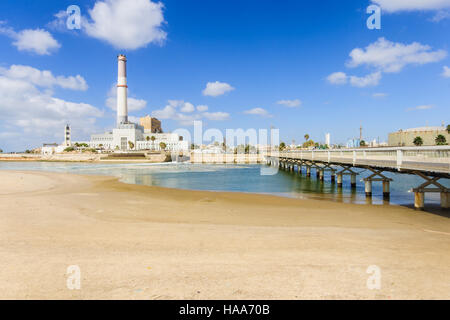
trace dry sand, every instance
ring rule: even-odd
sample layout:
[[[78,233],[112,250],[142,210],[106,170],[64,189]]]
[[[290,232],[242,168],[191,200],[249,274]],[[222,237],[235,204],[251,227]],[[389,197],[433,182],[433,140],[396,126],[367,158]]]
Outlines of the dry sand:
[[[14,172],[0,171],[0,299],[11,299],[216,299],[383,299],[416,298],[450,299],[450,216],[415,211],[404,207],[343,204],[325,201],[288,199],[261,195],[189,191],[122,184],[113,178],[38,172]],[[69,290],[66,285],[66,270],[69,265],[79,265],[81,272],[81,290]],[[369,276],[366,271],[373,264],[381,269],[381,290],[368,290],[366,283]]]

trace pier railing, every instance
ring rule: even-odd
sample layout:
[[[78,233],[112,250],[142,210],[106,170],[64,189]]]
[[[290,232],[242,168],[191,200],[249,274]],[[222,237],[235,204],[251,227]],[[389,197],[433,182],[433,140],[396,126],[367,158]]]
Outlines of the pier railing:
[[[431,147],[402,147],[380,148],[370,148],[322,150],[297,150],[274,153],[270,155],[274,157],[299,160],[323,162],[333,164],[345,164],[353,166],[369,166],[387,169],[404,170],[416,170],[443,173],[450,173],[450,146],[433,146]]]

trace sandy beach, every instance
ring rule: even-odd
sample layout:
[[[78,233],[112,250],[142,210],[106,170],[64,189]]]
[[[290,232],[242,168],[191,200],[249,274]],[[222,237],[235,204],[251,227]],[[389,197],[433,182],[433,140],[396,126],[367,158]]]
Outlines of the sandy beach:
[[[0,299],[450,299],[450,215],[419,212],[406,207],[357,205],[315,200],[302,200],[250,194],[190,191],[122,184],[114,178],[39,172],[0,171],[0,289]],[[69,265],[78,265],[81,271],[81,290],[68,290],[66,270]],[[381,289],[369,290],[366,283],[370,275],[365,271],[374,264],[381,270]]]

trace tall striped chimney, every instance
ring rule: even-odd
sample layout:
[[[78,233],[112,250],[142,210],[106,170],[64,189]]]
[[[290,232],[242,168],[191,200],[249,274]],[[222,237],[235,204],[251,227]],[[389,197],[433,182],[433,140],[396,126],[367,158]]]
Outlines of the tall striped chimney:
[[[128,86],[127,85],[126,64],[127,60],[125,55],[118,55],[118,71],[117,94],[117,126],[124,123],[128,123],[128,117],[127,96],[127,90]]]

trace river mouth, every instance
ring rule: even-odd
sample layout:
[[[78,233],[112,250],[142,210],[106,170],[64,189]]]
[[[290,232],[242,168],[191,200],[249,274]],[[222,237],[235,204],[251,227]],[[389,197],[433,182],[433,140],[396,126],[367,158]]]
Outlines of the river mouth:
[[[338,188],[336,183],[331,182],[330,176],[326,174],[323,182],[316,178],[314,172],[309,179],[304,175],[278,170],[269,175],[262,173],[265,165],[167,163],[130,163],[126,164],[114,163],[80,163],[48,162],[0,162],[0,170],[22,170],[60,172],[79,174],[114,176],[119,178],[123,183],[192,190],[236,192],[265,194],[291,198],[325,200],[346,203],[378,205],[395,205],[412,206],[414,199],[414,194],[408,191],[423,182],[422,178],[412,175],[386,172],[386,176],[393,179],[391,186],[391,194],[388,200],[383,198],[381,183],[373,183],[373,197],[366,198],[362,179],[371,173],[364,170],[358,170],[357,184],[356,188],[350,188],[350,176],[343,176],[343,188]],[[432,206],[438,205],[440,200],[440,194],[426,194],[428,204]],[[444,180],[441,184],[449,186],[449,180]]]

